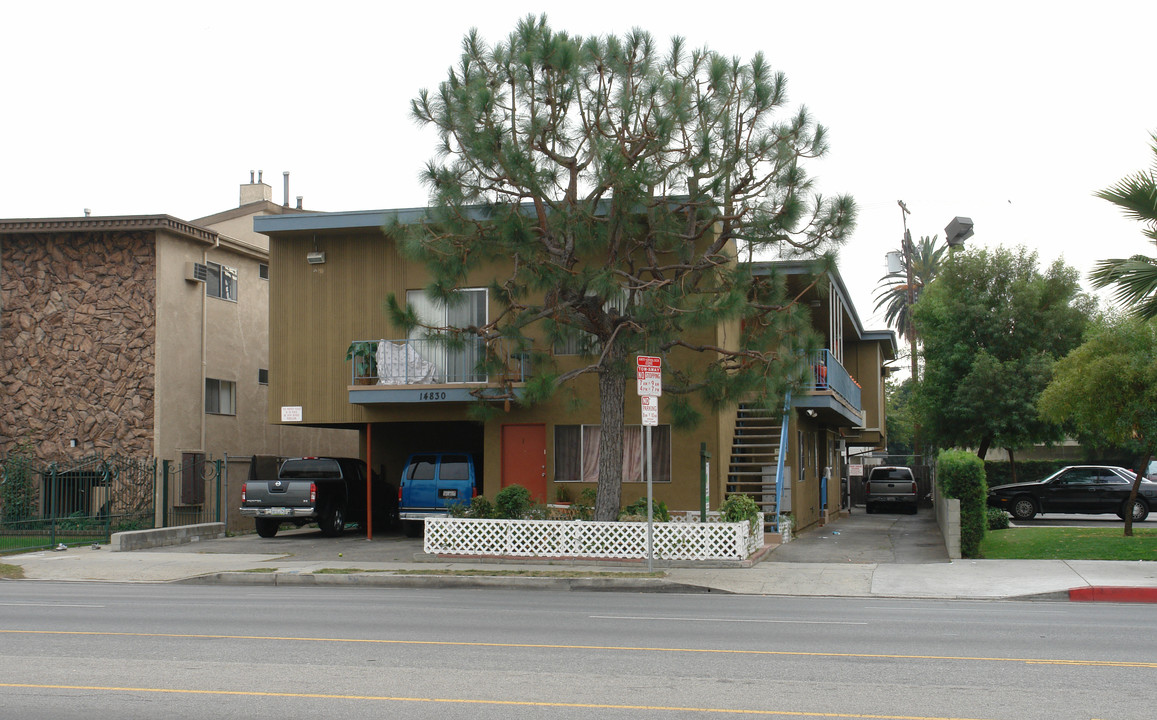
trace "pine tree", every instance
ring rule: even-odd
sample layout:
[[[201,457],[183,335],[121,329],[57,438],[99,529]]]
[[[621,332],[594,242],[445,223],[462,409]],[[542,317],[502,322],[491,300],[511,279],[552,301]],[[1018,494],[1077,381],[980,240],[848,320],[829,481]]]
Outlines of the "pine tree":
[[[663,396],[678,428],[696,422],[692,393],[716,408],[748,398],[774,408],[791,379],[803,374],[801,351],[810,337],[807,311],[788,296],[782,278],[755,276],[745,261],[774,250],[817,257],[844,241],[854,224],[855,206],[851,197],[824,198],[817,193],[801,162],[827,153],[827,132],[802,108],[782,119],[787,81],[760,55],[745,63],[705,49],[690,51],[678,37],[662,55],[653,37],[640,29],[616,36],[582,38],[551,30],[545,17],[527,16],[502,43],[488,46],[474,30],[464,37],[462,57],[435,92],[422,91],[412,103],[413,118],[439,132],[438,159],[429,163],[422,176],[432,195],[426,222],[393,229],[411,256],[426,263],[435,277],[426,294],[450,305],[471,268],[508,268],[489,288],[504,310],[484,327],[426,329],[448,343],[481,337],[487,349],[483,363],[493,375],[513,353],[531,354],[535,375],[523,402],[543,401],[582,373],[597,373],[602,428],[595,519],[615,519],[620,502],[624,400],[632,353],[658,354],[664,358]],[[557,370],[550,348],[561,342],[580,345],[586,361],[578,369]],[[696,332],[728,323],[743,327],[738,343],[692,342]],[[389,303],[395,320],[410,329],[420,324],[414,311],[393,298]]]

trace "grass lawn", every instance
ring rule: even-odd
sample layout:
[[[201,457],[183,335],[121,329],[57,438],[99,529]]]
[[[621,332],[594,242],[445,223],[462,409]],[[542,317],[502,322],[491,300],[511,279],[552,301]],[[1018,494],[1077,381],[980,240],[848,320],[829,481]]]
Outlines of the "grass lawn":
[[[986,559],[1061,559],[1084,560],[1142,560],[1157,561],[1157,528],[1133,526],[1134,537],[1124,537],[1122,526],[1094,528],[1072,527],[1045,527],[1011,528],[987,532],[980,546],[981,556]]]

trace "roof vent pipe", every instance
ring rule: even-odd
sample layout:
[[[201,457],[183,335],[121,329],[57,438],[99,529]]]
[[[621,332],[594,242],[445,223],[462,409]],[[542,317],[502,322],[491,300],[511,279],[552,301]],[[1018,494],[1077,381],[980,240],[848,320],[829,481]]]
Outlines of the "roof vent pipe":
[[[259,183],[263,183],[263,172],[262,170],[258,170],[258,178],[257,182]]]
[[[296,209],[302,209],[303,203],[303,196],[296,196]]]
[[[288,208],[290,204],[289,183],[289,171],[283,171],[284,191],[284,199],[283,206]]]
[[[255,180],[255,173],[252,169],[250,172],[250,184],[254,184]]]

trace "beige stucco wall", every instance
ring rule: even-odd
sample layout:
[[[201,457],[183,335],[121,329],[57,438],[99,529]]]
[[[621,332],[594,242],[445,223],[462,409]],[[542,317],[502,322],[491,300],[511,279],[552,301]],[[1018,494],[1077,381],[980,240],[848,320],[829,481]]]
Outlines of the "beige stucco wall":
[[[205,452],[202,436],[203,403],[202,356],[203,341],[202,312],[205,296],[205,284],[185,280],[185,262],[204,263],[204,244],[163,232],[158,232],[156,246],[157,259],[156,290],[157,339],[156,348],[156,384],[157,388],[156,419],[157,432],[152,455],[160,459],[179,460],[181,452]]]

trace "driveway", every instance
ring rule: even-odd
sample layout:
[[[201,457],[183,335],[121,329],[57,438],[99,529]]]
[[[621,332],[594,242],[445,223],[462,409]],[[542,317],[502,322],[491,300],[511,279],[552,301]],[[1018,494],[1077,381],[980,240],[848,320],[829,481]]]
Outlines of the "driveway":
[[[773,562],[816,563],[891,563],[906,564],[949,563],[948,554],[932,508],[922,507],[917,515],[878,512],[870,515],[865,512],[863,507],[854,507],[851,514],[825,526],[804,531],[791,542],[775,549],[765,561]]]

